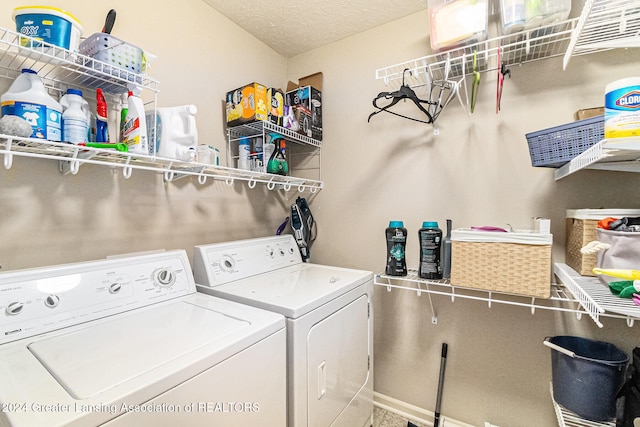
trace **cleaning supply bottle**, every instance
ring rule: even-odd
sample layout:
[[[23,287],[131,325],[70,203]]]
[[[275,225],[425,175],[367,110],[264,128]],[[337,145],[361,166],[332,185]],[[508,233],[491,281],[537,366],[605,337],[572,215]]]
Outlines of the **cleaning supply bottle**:
[[[443,278],[450,278],[451,276],[452,245],[451,238],[452,220],[447,218],[446,223],[446,234],[443,240],[442,247],[442,264]]]
[[[441,253],[442,237],[442,232],[438,227],[438,222],[427,221],[422,223],[422,228],[418,231],[420,248],[419,277],[427,279],[442,279]]]
[[[197,112],[197,105],[189,104],[172,107],[162,107],[146,111],[147,137],[149,142],[150,154],[155,154],[156,156],[177,159],[183,161],[195,161],[198,144],[198,135],[195,116]]]
[[[284,138],[279,134],[275,133],[271,133],[266,137],[268,138],[263,145],[263,166],[264,172],[268,172],[267,165],[268,167],[268,162],[272,155],[276,149],[276,144],[278,140]]]
[[[32,126],[33,132],[31,137],[53,141],[61,141],[62,137],[62,105],[49,95],[42,81],[34,70],[25,68],[12,84],[7,92],[0,97],[1,107],[1,115],[14,115],[23,118]]]
[[[150,150],[147,137],[147,129],[144,105],[142,99],[130,92],[128,99],[128,108],[124,130],[124,140],[123,142],[127,144],[130,152],[139,154],[150,155]]]
[[[89,106],[87,101],[82,98],[82,93],[80,90],[69,88],[61,99],[60,103],[63,109],[62,120],[62,140],[68,142],[76,144],[88,141],[89,115]]]
[[[288,173],[288,164],[285,153],[286,147],[286,143],[284,139],[285,138],[281,138],[276,141],[276,147],[274,151],[271,155],[267,164],[267,172],[272,174],[287,175]]]
[[[254,144],[255,151],[254,166],[254,170],[258,172],[265,172],[264,164],[263,149],[264,142],[262,136],[258,136],[260,137],[256,137]]]
[[[385,230],[387,251],[387,258],[385,272],[387,275],[394,276],[407,276],[407,269],[405,256],[406,252],[406,247],[407,229],[404,228],[403,221],[389,221],[389,227]]]
[[[238,169],[246,170],[250,170],[250,141],[248,137],[241,137],[238,142],[238,154],[239,152],[238,161]]]
[[[97,102],[96,107],[96,142],[102,142],[106,143],[110,142],[109,139],[108,129],[107,114],[107,106],[105,98],[103,92],[101,88],[96,88],[96,98]]]
[[[120,118],[119,129],[118,142],[124,142],[124,129],[128,112],[128,97],[133,94],[129,90],[128,93],[123,93],[120,100],[121,104]]]

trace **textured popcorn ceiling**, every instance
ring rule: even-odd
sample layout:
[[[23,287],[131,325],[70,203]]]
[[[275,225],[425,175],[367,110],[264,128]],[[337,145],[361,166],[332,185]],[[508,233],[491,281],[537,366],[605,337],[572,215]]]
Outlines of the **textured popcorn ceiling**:
[[[289,57],[299,54],[417,12],[427,8],[427,0],[269,0],[265,1],[249,0],[202,0],[282,55]]]

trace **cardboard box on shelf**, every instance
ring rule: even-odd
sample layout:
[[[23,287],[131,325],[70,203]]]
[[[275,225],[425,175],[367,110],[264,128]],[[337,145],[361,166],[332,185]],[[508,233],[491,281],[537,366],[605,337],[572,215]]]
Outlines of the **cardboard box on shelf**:
[[[226,116],[227,126],[231,127],[240,125],[255,121],[268,120],[267,87],[258,83],[251,83],[227,93],[225,98],[226,102]]]
[[[320,72],[301,78],[297,84],[289,81],[285,97],[286,104],[294,108],[295,115],[299,125],[299,133],[317,140],[322,140],[322,85],[323,75]]]
[[[269,88],[267,92],[267,98],[269,101],[269,106],[268,119],[270,122],[279,126],[283,126],[284,106],[285,105],[284,92],[280,89],[273,88]]]
[[[581,109],[575,112],[574,117],[575,120],[581,120],[593,117],[600,116],[604,115],[604,107],[597,107],[593,108]]]

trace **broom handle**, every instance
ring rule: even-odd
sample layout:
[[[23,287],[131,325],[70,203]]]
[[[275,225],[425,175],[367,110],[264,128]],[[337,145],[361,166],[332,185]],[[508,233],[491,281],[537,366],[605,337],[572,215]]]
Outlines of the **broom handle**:
[[[448,347],[446,343],[442,344],[440,371],[436,403],[434,419],[434,427],[438,427],[440,418],[440,409],[442,397],[442,391],[444,379],[447,351]]]

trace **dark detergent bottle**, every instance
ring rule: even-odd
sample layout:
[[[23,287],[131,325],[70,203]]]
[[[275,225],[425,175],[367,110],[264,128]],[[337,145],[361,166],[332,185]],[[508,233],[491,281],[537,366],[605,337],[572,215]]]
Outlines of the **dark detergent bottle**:
[[[442,230],[438,228],[438,222],[423,222],[422,227],[419,231],[420,257],[418,274],[420,278],[431,279],[442,279],[441,253],[442,239]]]
[[[385,274],[392,276],[407,276],[407,269],[405,256],[406,248],[407,229],[404,226],[402,221],[390,221],[389,226],[386,230],[387,260]]]

